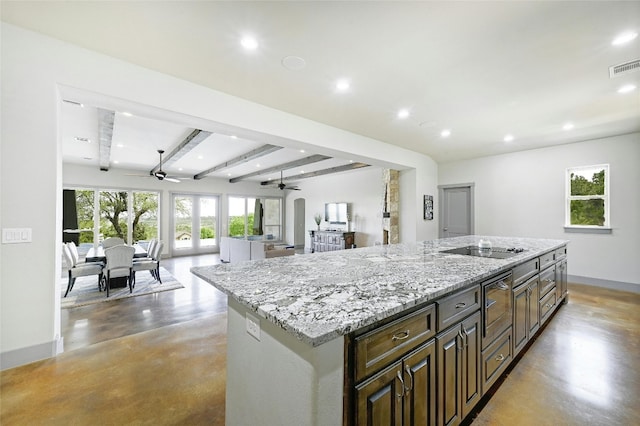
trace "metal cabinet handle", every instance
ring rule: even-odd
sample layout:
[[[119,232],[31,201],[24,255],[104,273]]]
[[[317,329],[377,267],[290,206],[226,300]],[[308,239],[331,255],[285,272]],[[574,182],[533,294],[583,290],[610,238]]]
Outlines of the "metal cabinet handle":
[[[546,304],[545,305],[546,308],[550,308],[554,306],[548,303]]]
[[[500,362],[504,360],[505,358],[503,354],[499,354],[495,359],[495,360]]]
[[[495,288],[502,290],[509,290],[509,286],[508,285],[503,282],[505,281],[499,281],[499,282],[495,284]]]
[[[402,393],[398,394],[396,391],[396,397],[400,399],[401,398],[403,398],[405,391],[405,386],[404,381],[401,375],[401,371],[397,371],[396,378],[400,381],[401,385]]]
[[[398,332],[393,335],[392,337],[392,341],[400,340],[404,340],[408,338],[410,334],[410,330],[406,330],[404,331]]]
[[[468,338],[469,334],[464,325],[462,325],[462,329],[464,336],[464,346],[467,347],[468,347]]]
[[[406,386],[404,387],[405,391],[405,394],[407,394],[412,391],[413,387],[413,378],[411,370],[409,366],[407,364],[405,367],[405,371],[407,374],[409,378],[409,385],[407,388]]]
[[[455,304],[455,308],[457,309],[461,308],[466,307],[466,303],[462,302]]]
[[[464,348],[464,346],[459,346],[458,343],[458,338],[459,336],[462,342],[462,345],[464,345],[464,336],[463,336],[461,331],[459,330],[457,334],[456,341],[456,348],[458,351],[462,351]]]

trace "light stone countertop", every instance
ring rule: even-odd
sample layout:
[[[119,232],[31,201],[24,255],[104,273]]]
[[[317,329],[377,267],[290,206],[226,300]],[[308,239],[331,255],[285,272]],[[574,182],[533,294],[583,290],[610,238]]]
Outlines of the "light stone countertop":
[[[219,265],[192,267],[191,272],[208,282],[258,315],[272,322],[309,345],[316,346],[366,326],[370,325],[415,306],[463,288],[544,253],[567,244],[566,240],[497,237],[487,236],[467,236],[405,244],[398,244],[292,256]],[[440,253],[447,249],[478,244],[480,239],[491,240],[493,247],[518,247],[526,250],[506,260]]]

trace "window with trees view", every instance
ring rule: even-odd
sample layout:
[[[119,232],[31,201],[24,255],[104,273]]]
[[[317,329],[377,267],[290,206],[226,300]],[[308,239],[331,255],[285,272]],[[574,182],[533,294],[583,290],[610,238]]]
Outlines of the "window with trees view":
[[[567,171],[567,189],[566,222],[567,226],[588,227],[609,227],[609,164],[569,168]]]
[[[281,231],[282,223],[281,198],[263,198],[230,196],[228,199],[229,203],[228,218],[228,235],[231,237],[246,237],[261,236],[265,239],[282,240],[282,235]]]
[[[130,243],[135,243],[141,241],[147,241],[153,238],[158,238],[158,226],[159,220],[158,211],[159,193],[155,192],[131,191],[115,191],[84,189],[77,189],[75,195],[78,228],[83,231],[79,236],[79,243],[91,243],[111,237],[119,237]],[[96,230],[94,220],[97,216],[99,225]],[[128,234],[131,228],[131,235]]]

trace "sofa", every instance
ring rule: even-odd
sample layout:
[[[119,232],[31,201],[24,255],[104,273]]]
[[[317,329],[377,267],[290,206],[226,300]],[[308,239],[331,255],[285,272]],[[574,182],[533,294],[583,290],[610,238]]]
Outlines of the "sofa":
[[[257,260],[277,257],[294,255],[295,251],[293,247],[279,246],[269,242],[241,239],[229,237],[222,237],[220,243],[220,258],[222,262],[229,263],[234,263],[249,260]]]

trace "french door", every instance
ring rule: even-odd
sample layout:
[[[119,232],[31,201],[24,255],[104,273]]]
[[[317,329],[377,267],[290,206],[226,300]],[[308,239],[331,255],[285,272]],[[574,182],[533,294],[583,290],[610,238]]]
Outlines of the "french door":
[[[180,194],[172,194],[172,216],[171,239],[172,243],[171,250],[173,256],[212,253],[219,250],[219,220],[219,197],[208,195]]]

